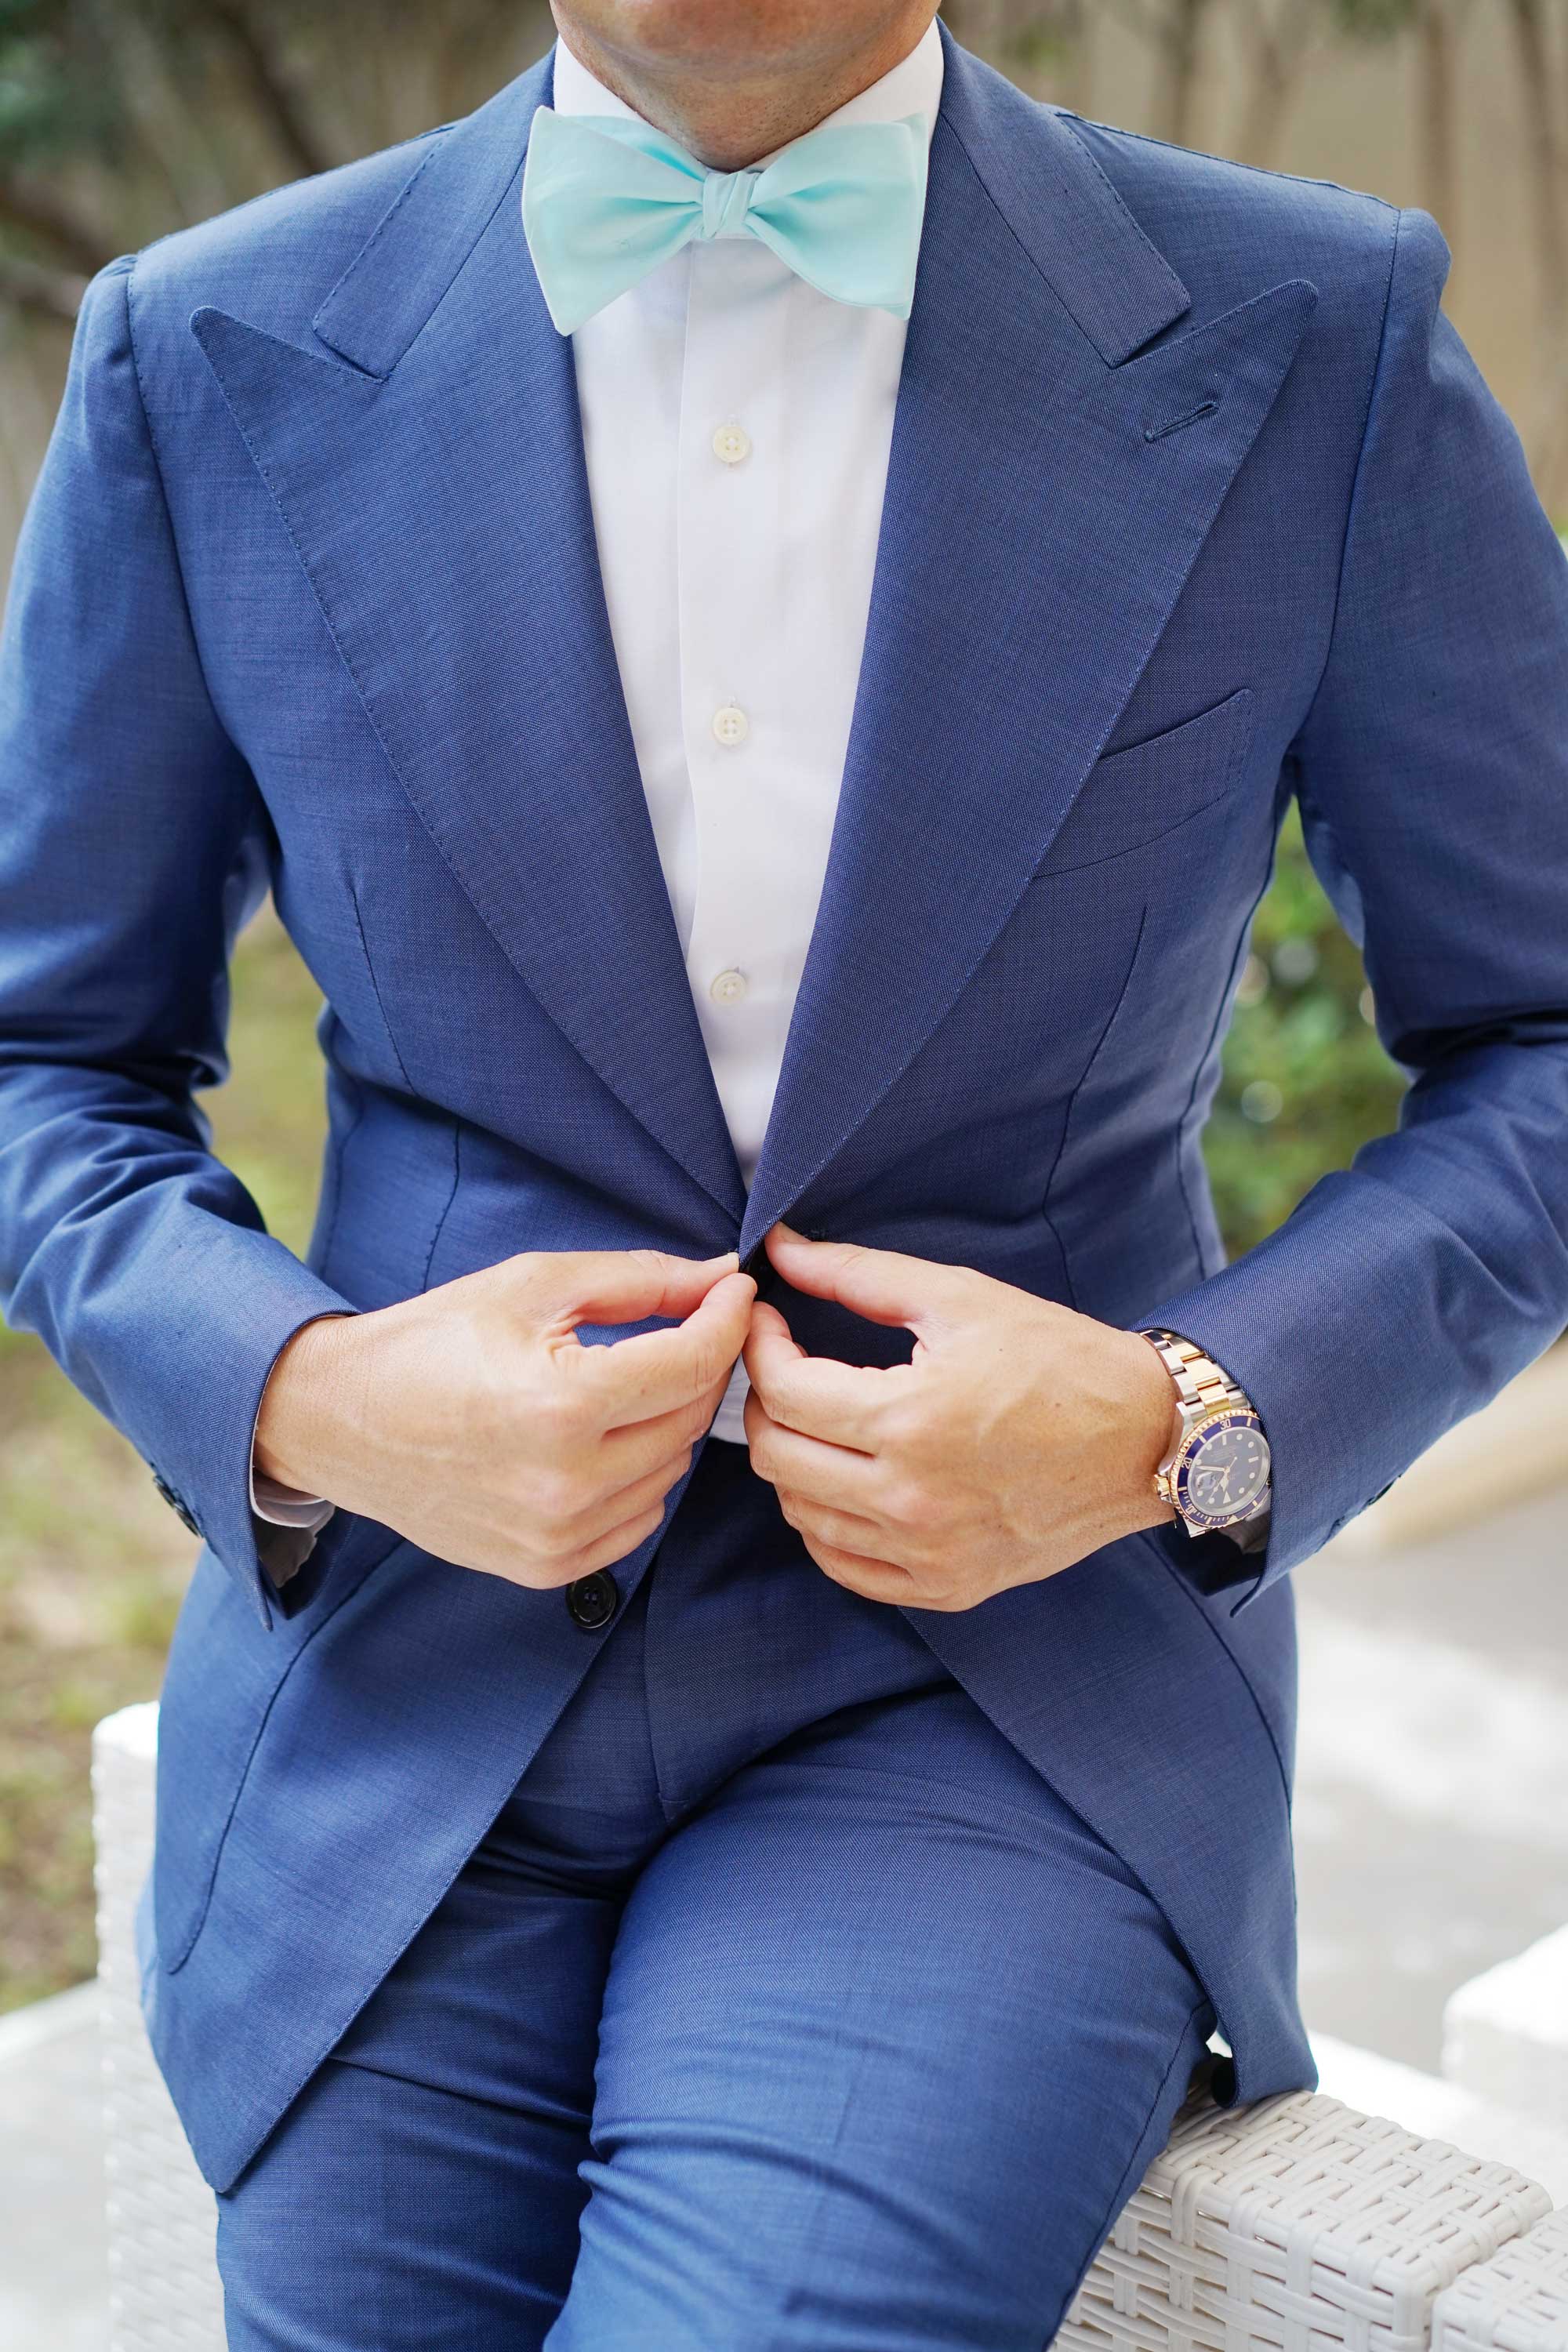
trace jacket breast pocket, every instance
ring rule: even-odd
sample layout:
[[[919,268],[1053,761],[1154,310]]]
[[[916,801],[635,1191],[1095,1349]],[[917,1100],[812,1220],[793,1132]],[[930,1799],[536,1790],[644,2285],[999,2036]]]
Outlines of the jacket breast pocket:
[[[1241,772],[1251,742],[1255,696],[1244,688],[1208,710],[1142,741],[1102,756],[1091,769],[1037,874],[1052,875],[1099,864],[1158,841],[1226,799]]]

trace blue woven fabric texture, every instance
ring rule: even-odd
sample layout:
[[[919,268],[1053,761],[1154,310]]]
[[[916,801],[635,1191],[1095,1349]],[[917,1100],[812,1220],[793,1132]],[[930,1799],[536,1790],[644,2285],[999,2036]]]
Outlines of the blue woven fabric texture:
[[[1171,1929],[1137,1880],[1005,1739],[900,1617],[823,1580],[734,1446],[705,1454],[680,1522],[473,1859],[220,2210],[219,2243],[232,2352],[409,2352],[439,2341],[476,2352],[712,2352],[718,2346],[858,2352],[933,2344],[1040,2352],[1117,2209],[1163,2141],[1213,2020]]]
[[[1233,2043],[1243,2097],[1312,2079],[1296,1999],[1288,1799],[1295,1693],[1289,1571],[1568,1320],[1568,572],[1506,422],[1439,310],[1447,249],[1425,215],[1148,142],[1037,106],[949,42],[856,724],[827,878],[763,1157],[746,1197],[712,1084],[656,856],[599,586],[570,362],[527,260],[519,184],[548,58],[462,121],[114,260],[90,286],[62,411],[19,551],[0,659],[0,1265],[9,1307],[129,1435],[205,1538],[167,1675],[146,1989],[155,2042],[209,2178],[230,2186],[459,1876],[602,1647],[548,1594],[466,1573],[341,1513],[284,1596],[261,1570],[247,1502],[248,1437],[263,1379],[289,1333],[322,1307],[374,1307],[530,1247],[751,1248],[781,1213],[814,1231],[972,1265],[1112,1322],[1163,1320],[1208,1347],[1255,1398],[1276,1455],[1268,1552],[1142,1536],[972,1612],[900,1621],[1157,1904]],[[1291,793],[1327,887],[1365,949],[1383,1036],[1414,1077],[1403,1122],[1239,1263],[1226,1266],[1198,1149],[1229,999]],[[266,882],[323,990],[331,1130],[320,1223],[301,1266],[210,1153],[192,1089],[222,1069],[226,941]],[[910,1340],[767,1285],[812,1349],[887,1362]],[[773,1671],[766,1642],[721,1655],[759,1693]],[[629,1604],[658,1538],[616,1570]]]

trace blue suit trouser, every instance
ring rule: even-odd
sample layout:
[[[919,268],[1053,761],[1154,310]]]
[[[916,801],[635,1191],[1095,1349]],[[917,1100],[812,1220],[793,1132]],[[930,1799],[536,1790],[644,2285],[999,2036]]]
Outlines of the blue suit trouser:
[[[814,1566],[740,1448],[710,1443],[653,1565],[599,1643],[588,1673],[458,1882],[219,2209],[219,2247],[233,2352],[905,2352],[913,2346],[1042,2352],[1109,2225],[1163,2140],[1215,2019],[1165,1919],[1132,1873],[1011,1747],[898,1612],[844,1591]]]

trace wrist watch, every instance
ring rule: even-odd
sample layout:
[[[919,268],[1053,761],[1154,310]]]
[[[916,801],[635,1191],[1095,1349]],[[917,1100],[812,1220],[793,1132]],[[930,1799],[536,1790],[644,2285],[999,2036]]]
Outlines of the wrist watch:
[[[1174,1444],[1153,1475],[1156,1496],[1173,1507],[1191,1536],[1228,1530],[1259,1517],[1270,1507],[1270,1450],[1259,1417],[1243,1391],[1192,1342],[1172,1332],[1147,1328],[1141,1333],[1158,1352],[1176,1389],[1180,1420]]]

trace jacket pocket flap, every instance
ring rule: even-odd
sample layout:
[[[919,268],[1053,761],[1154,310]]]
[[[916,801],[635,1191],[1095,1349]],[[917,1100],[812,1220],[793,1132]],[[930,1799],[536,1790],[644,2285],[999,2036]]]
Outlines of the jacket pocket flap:
[[[1245,760],[1252,733],[1254,695],[1244,688],[1208,710],[1142,741],[1103,756],[1095,763],[1037,872],[1042,876],[1100,862],[1162,837],[1227,794]]]

